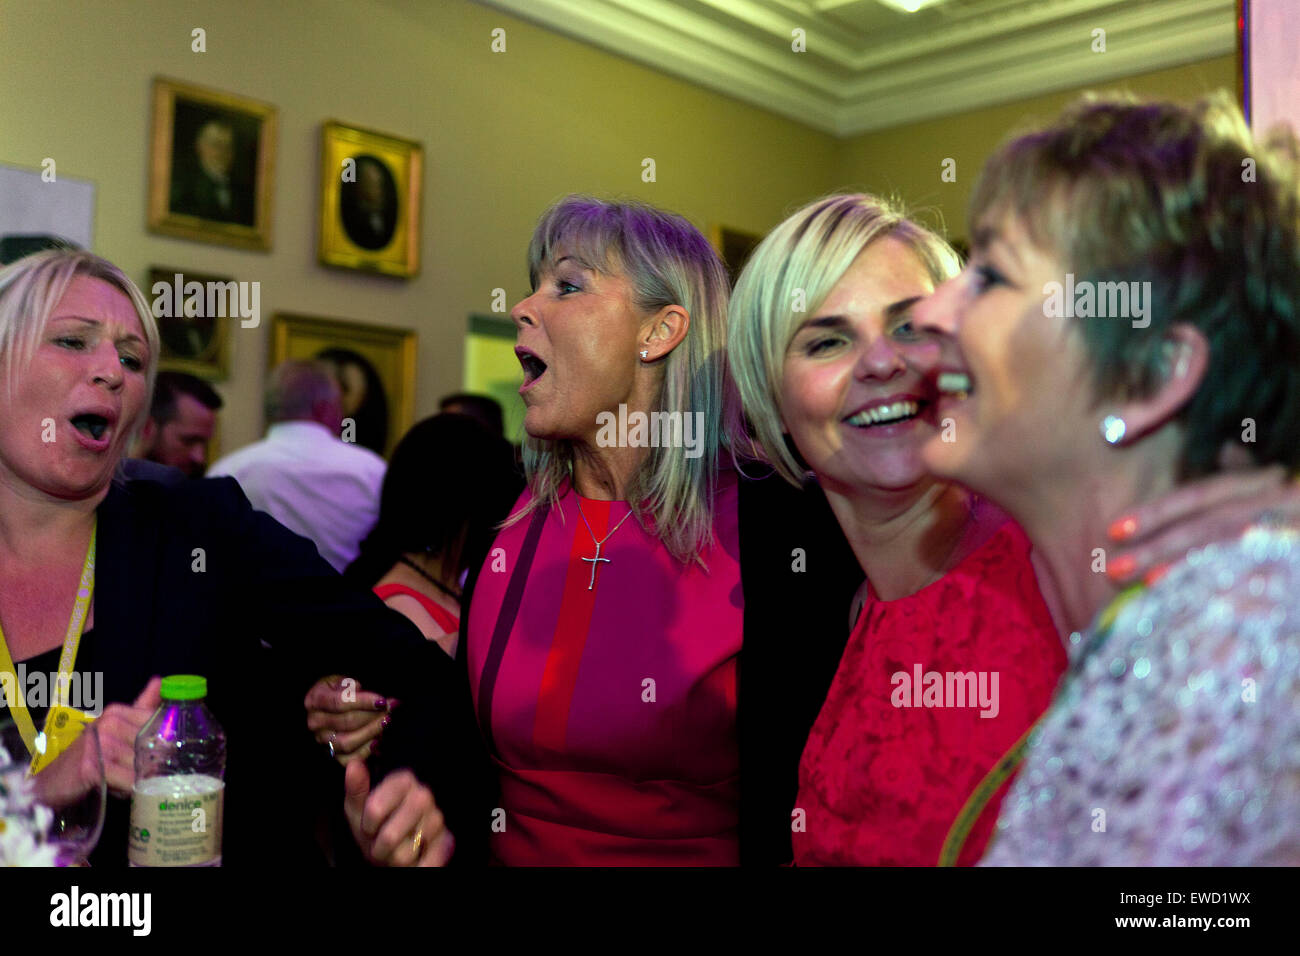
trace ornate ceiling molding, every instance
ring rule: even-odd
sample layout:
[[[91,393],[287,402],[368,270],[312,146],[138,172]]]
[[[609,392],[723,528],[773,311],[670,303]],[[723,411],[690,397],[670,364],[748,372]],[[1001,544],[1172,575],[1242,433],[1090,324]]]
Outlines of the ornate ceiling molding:
[[[1235,51],[1235,0],[955,0],[912,14],[901,13],[872,0],[476,0],[481,3],[677,77],[771,111],[833,135],[846,136],[971,110],[1063,89],[1112,83],[1124,77]],[[1094,30],[1105,30],[1105,52],[1094,52]],[[803,30],[805,51],[796,53],[795,30]]]

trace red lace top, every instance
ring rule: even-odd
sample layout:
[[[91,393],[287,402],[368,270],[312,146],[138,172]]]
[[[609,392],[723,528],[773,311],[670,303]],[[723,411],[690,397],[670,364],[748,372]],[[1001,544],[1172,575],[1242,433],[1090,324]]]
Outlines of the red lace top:
[[[1036,584],[1027,536],[1010,520],[947,575],[913,595],[894,601],[869,600],[861,613],[801,759],[797,803],[792,818],[795,859],[798,865],[935,865],[950,828],[973,790],[1001,757],[1045,710],[1066,664],[1066,654]],[[959,865],[973,865],[983,854],[1007,787],[1004,783],[977,820],[958,858]]]

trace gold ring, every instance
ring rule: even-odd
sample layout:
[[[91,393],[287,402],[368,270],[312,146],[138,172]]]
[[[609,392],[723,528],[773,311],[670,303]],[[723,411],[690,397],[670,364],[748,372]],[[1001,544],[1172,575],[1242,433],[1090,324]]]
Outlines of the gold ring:
[[[419,855],[423,837],[422,828],[418,828],[412,840],[412,849],[417,858]]]

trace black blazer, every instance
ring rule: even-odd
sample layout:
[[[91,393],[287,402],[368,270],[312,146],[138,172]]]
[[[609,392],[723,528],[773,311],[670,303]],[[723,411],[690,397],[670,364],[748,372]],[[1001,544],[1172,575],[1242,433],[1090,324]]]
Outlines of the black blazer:
[[[806,739],[825,699],[849,637],[849,614],[853,596],[865,577],[820,488],[813,482],[800,491],[777,475],[753,479],[742,476],[739,485],[740,560],[744,606],[743,643],[738,665],[737,726],[740,761],[740,857],[742,865],[780,865],[792,861],[792,816],[798,788],[798,766]],[[495,800],[495,776],[473,713],[468,714],[475,753],[464,757],[462,783],[472,781],[477,793],[466,796],[470,819],[487,821]],[[480,564],[475,564],[463,596],[462,634],[467,632],[470,615],[486,615],[494,623],[498,608],[475,605],[471,596]],[[458,832],[457,855],[465,863],[480,863],[487,844],[478,841],[463,853]],[[464,639],[458,656],[462,682],[469,686]]]
[[[819,486],[812,482],[801,491],[775,475],[761,480],[742,481],[740,488],[740,540],[744,617],[744,641],[740,657],[737,722],[740,757],[740,852],[743,865],[779,865],[792,861],[792,811],[796,804],[799,763],[806,740],[826,697],[850,635],[849,617],[852,599],[865,577]]]
[[[464,685],[454,665],[403,616],[391,611],[372,593],[348,585],[318,554],[314,545],[252,508],[233,478],[175,482],[158,469],[153,480],[139,477],[115,482],[99,509],[93,629],[85,634],[77,659],[78,671],[102,671],[105,702],[133,702],[152,675],[195,673],[208,678],[208,704],[228,736],[223,842],[225,866],[309,862],[314,851],[313,829],[318,798],[342,812],[341,771],[306,730],[303,696],[317,678],[342,673],[402,700],[390,731],[407,722],[409,729],[386,744],[385,762],[372,767],[373,779],[407,759],[412,747],[433,758],[431,766],[454,772],[455,764],[428,731],[469,709],[456,695]],[[111,798],[105,830],[91,861],[96,865],[125,865],[129,803]],[[437,788],[443,781],[437,773],[428,781]],[[139,466],[127,473],[150,473]]]

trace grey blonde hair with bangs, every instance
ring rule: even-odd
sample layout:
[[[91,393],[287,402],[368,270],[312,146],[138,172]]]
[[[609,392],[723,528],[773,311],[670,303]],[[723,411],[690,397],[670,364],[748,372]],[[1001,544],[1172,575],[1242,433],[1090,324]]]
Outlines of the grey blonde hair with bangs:
[[[542,215],[528,248],[528,267],[533,288],[559,255],[571,255],[598,272],[623,275],[632,287],[635,307],[648,314],[670,305],[681,305],[690,316],[690,327],[683,341],[664,360],[664,375],[656,410],[666,412],[703,413],[704,430],[701,455],[691,459],[680,448],[654,447],[626,491],[640,522],[661,540],[672,555],[682,563],[703,562],[702,553],[713,544],[713,511],[721,449],[740,420],[739,405],[725,370],[726,311],[729,285],[725,267],[708,241],[685,218],[636,201],[609,201],[574,195],[560,200]],[[541,440],[526,435],[523,444],[525,470],[532,495],[530,503],[505,522],[511,525],[542,506],[555,506],[573,470],[573,446],[565,440]]]
[[[866,194],[838,194],[809,203],[781,223],[757,246],[738,279],[731,300],[728,335],[728,358],[752,432],[751,456],[767,462],[781,475],[796,486],[802,485],[808,472],[786,442],[782,421],[781,398],[784,362],[789,345],[803,318],[813,315],[863,250],[872,243],[887,236],[905,244],[919,257],[936,286],[960,271],[959,256],[940,236],[908,218],[899,204]]]
[[[133,281],[120,269],[107,260],[83,250],[53,249],[31,254],[0,269],[0,354],[9,390],[26,371],[37,349],[50,317],[75,277],[81,276],[103,280],[122,292],[132,303],[140,319],[148,349],[146,372],[147,395],[152,395],[157,369],[159,346],[158,330],[148,302]],[[130,441],[134,442],[148,415],[147,401],[137,421],[133,423]]]

